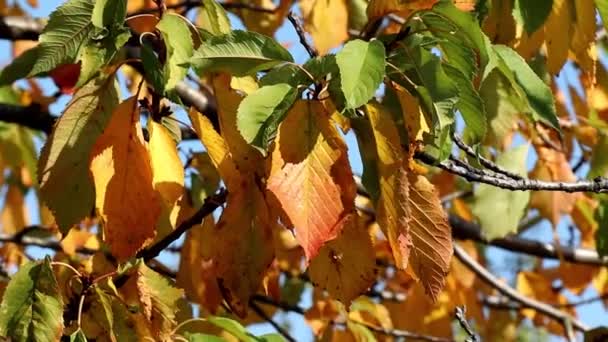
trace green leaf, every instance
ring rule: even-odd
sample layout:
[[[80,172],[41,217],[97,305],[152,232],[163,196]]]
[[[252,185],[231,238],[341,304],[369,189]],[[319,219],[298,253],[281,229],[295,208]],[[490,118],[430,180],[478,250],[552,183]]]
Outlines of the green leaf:
[[[553,0],[537,0],[533,1],[523,0],[514,0],[513,9],[513,16],[518,24],[523,26],[528,35],[530,36],[544,24],[550,13],[553,5]]]
[[[530,192],[524,191],[512,191],[498,188],[494,186],[486,184],[480,184],[475,192],[475,200],[472,211],[479,220],[484,234],[489,240],[506,236],[507,234],[516,232],[520,220],[524,214],[530,197]],[[512,149],[500,155],[497,159],[497,164],[505,169],[518,174],[522,176],[526,176],[526,161],[528,150],[528,145],[523,145]]]
[[[97,0],[93,9],[91,19],[92,24],[98,28],[112,30],[110,29],[116,25],[122,25],[126,17],[127,7],[127,0]]]
[[[269,145],[273,141],[276,136],[278,125],[284,118],[289,109],[293,105],[298,93],[297,89],[288,84],[281,83],[275,85],[265,86],[260,88],[243,99],[240,104],[237,111],[237,127],[246,141],[260,150],[265,154]]]
[[[608,3],[604,0],[595,0],[595,4],[599,13],[601,17],[601,20],[603,24],[605,29],[608,30]]]
[[[269,334],[265,334],[257,338],[258,341],[263,342],[283,342],[286,340],[279,334],[275,333],[271,333]]]
[[[440,16],[444,19],[447,20],[458,29],[455,33],[453,30],[442,33],[447,34],[455,34],[462,37],[463,43],[474,49],[478,56],[479,62],[479,70],[484,70],[485,67],[489,60],[489,54],[487,50],[486,43],[487,38],[482,31],[475,17],[470,13],[462,11],[455,7],[451,1],[442,1],[434,5],[432,9],[423,15],[423,20],[427,13]]]
[[[369,194],[372,201],[375,206],[380,196],[380,189],[378,167],[379,162],[376,143],[374,139],[369,138],[374,136],[374,134],[369,120],[366,116],[361,118],[357,117],[351,119],[351,125],[356,134],[355,135],[357,139],[358,147],[361,157],[363,168],[361,179],[363,185]]]
[[[166,47],[167,55],[167,59],[164,67],[164,71],[166,83],[164,89],[168,92],[175,88],[176,85],[183,80],[187,73],[188,69],[187,64],[192,56],[194,51],[190,30],[185,18],[179,15],[170,13],[166,13],[156,26],[161,33]]]
[[[602,198],[596,210],[595,216],[598,223],[598,228],[595,234],[596,245],[596,249],[600,257],[608,256],[608,199]]]
[[[335,59],[339,72],[335,80],[339,83],[339,88],[344,99],[343,109],[355,109],[365,104],[374,96],[376,91],[382,82],[385,72],[385,54],[384,45],[378,40],[367,42],[360,40],[352,40],[346,44],[342,50],[336,55]]]
[[[484,138],[486,133],[486,122],[485,107],[482,100],[472,84],[461,71],[450,64],[446,64],[443,66],[447,75],[455,82],[458,87],[459,93],[458,101],[455,106],[461,114],[466,124],[465,129],[467,139],[473,144],[481,143]]]
[[[153,49],[146,41],[141,44],[141,55],[142,63],[144,67],[144,72],[146,77],[146,81],[150,83],[155,92],[159,94],[164,94],[166,81],[164,70]]]
[[[593,148],[590,163],[590,168],[586,178],[591,179],[596,177],[605,175],[608,171],[608,153],[605,152],[608,150],[608,136],[602,131],[600,131],[598,144]]]
[[[351,29],[361,31],[367,23],[368,19],[366,11],[368,5],[368,1],[364,0],[347,0],[348,12],[348,28]]]
[[[259,83],[261,87],[285,83],[290,85],[293,87],[297,87],[302,85],[307,86],[313,82],[307,74],[299,67],[293,64],[284,64],[274,68],[267,73],[260,79]]]
[[[112,308],[112,298],[98,286],[94,286],[93,300],[89,309],[96,323],[100,325],[106,331],[109,336],[115,336],[114,327],[114,312]]]
[[[87,340],[86,336],[82,330],[80,329],[79,329],[71,335],[70,336],[70,342],[87,342]]]
[[[199,14],[199,20],[202,28],[214,35],[219,35],[226,34],[230,33],[231,29],[231,25],[225,10],[221,5],[214,0],[203,0],[201,8]]]
[[[108,123],[111,112],[118,103],[118,92],[113,78],[101,77],[91,81],[77,91],[56,124],[54,130],[45,143],[42,149],[38,164],[38,179],[40,183],[40,197],[51,210],[61,231],[65,234],[74,225],[90,214],[94,206],[95,196],[94,186],[90,177],[89,162],[91,148]]]
[[[44,261],[30,262],[22,266],[12,278],[5,291],[0,309],[0,335],[11,338],[14,342],[45,341],[52,341],[59,340],[63,331],[63,305],[62,298],[57,281],[51,268],[50,260],[48,256]]]
[[[91,22],[91,16],[93,11],[94,5],[90,0],[69,0],[52,13],[47,24],[39,38],[38,59],[27,76],[34,76],[52,70],[58,66],[63,64],[75,62],[81,50],[81,47],[87,42],[94,27]]]
[[[228,318],[216,316],[211,316],[207,318],[208,322],[224,330],[232,335],[241,341],[246,342],[254,342],[256,339],[238,322],[234,320]]]
[[[220,71],[228,72],[236,76],[250,75],[262,70],[269,69],[284,62],[293,62],[293,58],[290,53],[273,39],[255,32],[235,30],[225,35],[212,37],[202,45],[195,53],[191,61],[194,66],[203,72]]]
[[[509,47],[501,45],[495,45],[494,49],[513,73],[516,81],[523,91],[528,102],[532,110],[532,115],[535,120],[541,120],[553,127],[556,131],[561,132],[557,118],[554,100],[552,92],[548,85],[543,82],[534,72],[521,56]]]
[[[196,333],[194,334],[186,334],[186,337],[189,342],[223,342],[226,340],[217,336],[201,333]]]
[[[15,124],[0,122],[0,152],[3,157],[5,166],[13,167],[15,171],[24,166],[32,176],[36,174],[37,153],[37,149],[34,144],[34,137],[31,130],[25,127]]]
[[[35,47],[30,49],[23,52],[20,56],[13,60],[11,64],[7,65],[0,74],[0,85],[7,85],[12,83],[17,80],[27,77],[38,58],[38,55],[40,51],[40,46]]]
[[[124,44],[128,41],[130,34],[127,29],[123,28],[116,31],[112,31],[110,35],[99,41],[93,40],[83,47],[80,54],[81,66],[79,78],[75,86],[76,89],[88,82],[98,74],[105,65],[109,63]]]

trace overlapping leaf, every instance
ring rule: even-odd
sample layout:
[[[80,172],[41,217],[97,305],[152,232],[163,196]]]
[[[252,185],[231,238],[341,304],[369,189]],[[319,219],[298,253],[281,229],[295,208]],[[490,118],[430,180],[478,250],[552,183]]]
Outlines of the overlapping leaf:
[[[317,254],[319,249],[324,243],[337,237],[342,228],[344,216],[352,210],[355,190],[351,172],[346,159],[346,147],[334,127],[330,126],[329,117],[318,102],[297,101],[279,128],[279,133],[272,155],[272,168],[268,183],[268,188],[281,204],[283,209],[295,227],[297,240],[304,249],[306,256],[309,260]]]
[[[54,130],[43,147],[38,164],[38,177],[40,185],[40,196],[45,203],[53,212],[59,228],[65,233],[73,225],[90,214],[95,204],[95,190],[94,185],[90,178],[88,164],[90,153],[96,140],[106,127],[113,109],[118,104],[118,98],[113,79],[109,78],[100,78],[92,81],[77,91],[56,124]]]
[[[114,255],[120,259],[126,259],[132,256],[155,236],[155,225],[161,210],[161,198],[153,186],[153,177],[148,150],[144,143],[139,117],[139,109],[136,95],[119,104],[114,111],[105,131],[98,139],[91,151],[91,171],[95,184],[96,198],[95,205],[103,222],[104,236]]]
[[[205,72],[216,71],[228,72],[236,76],[249,75],[259,71],[271,68],[283,62],[294,62],[291,54],[274,40],[258,33],[235,30],[227,34],[219,36],[215,36],[206,41],[194,54],[191,60],[192,65]]]

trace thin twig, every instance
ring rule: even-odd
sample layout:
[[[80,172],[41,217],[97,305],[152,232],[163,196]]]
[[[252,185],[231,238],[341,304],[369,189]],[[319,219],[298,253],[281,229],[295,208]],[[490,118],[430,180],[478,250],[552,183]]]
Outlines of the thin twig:
[[[537,191],[562,191],[571,193],[576,192],[590,192],[601,193],[608,192],[608,179],[602,177],[598,177],[592,180],[582,180],[574,182],[552,182],[533,179],[508,179],[479,173],[471,172],[467,169],[449,160],[439,162],[436,158],[424,152],[419,152],[415,154],[415,158],[429,165],[438,167],[444,170],[462,177],[468,181],[482,183],[492,185],[501,188],[516,191],[536,190]]]
[[[459,324],[465,331],[469,336],[470,337],[466,340],[468,341],[475,342],[479,341],[477,335],[470,326],[467,320],[466,319],[466,314],[465,309],[466,308],[457,306],[455,310],[454,314]]]
[[[474,151],[472,147],[468,146],[458,135],[454,134],[453,136],[453,140],[460,149],[473,158],[479,160],[480,164],[498,174],[502,174],[510,178],[515,179],[521,179],[525,178],[518,174],[505,169],[488,159],[478,154]]]
[[[142,258],[147,261],[156,257],[166,248],[188,230],[194,226],[201,223],[204,218],[212,213],[226,201],[227,191],[221,190],[216,194],[206,198],[202,207],[192,216],[183,222],[174,230],[162,239],[149,247],[141,251],[137,254],[137,258]]]
[[[317,50],[311,45],[307,42],[304,30],[298,19],[294,16],[293,12],[290,12],[287,17],[291,23],[295,30],[299,38],[300,43],[304,47],[311,58],[314,58],[318,56]]]
[[[286,330],[270,317],[255,301],[251,301],[250,306],[255,313],[267,322],[280,334],[288,341],[292,342],[296,342],[295,338],[291,336],[287,330]]]
[[[455,244],[454,247],[454,254],[458,260],[471,270],[482,280],[510,299],[519,303],[524,307],[534,309],[534,310],[560,322],[563,324],[566,320],[570,321],[573,327],[578,330],[583,332],[589,329],[587,325],[566,313],[544,303],[523,295],[507,284],[501,281],[493,275],[470,256],[466,252],[463,248]]]

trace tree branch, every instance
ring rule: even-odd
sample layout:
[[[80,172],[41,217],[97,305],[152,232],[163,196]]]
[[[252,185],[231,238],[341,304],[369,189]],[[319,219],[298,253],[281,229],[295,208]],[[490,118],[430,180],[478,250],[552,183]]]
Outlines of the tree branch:
[[[608,179],[602,177],[598,177],[590,181],[584,180],[573,182],[551,182],[532,179],[511,179],[493,176],[487,174],[472,172],[468,169],[449,160],[442,161],[440,162],[432,156],[424,152],[416,152],[415,158],[429,165],[438,167],[446,171],[460,176],[470,182],[475,182],[489,184],[500,188],[517,191],[535,190],[538,191],[562,191],[571,193],[576,192],[590,192],[601,193],[608,192]]]
[[[183,222],[174,230],[166,236],[154,244],[136,254],[136,258],[143,258],[146,262],[156,257],[157,256],[172,243],[178,239],[181,235],[194,226],[200,224],[205,217],[214,211],[226,201],[227,191],[221,189],[217,194],[207,197],[204,202],[203,206],[192,216]]]
[[[311,45],[307,42],[304,30],[298,19],[294,16],[293,12],[290,12],[287,18],[291,23],[295,30],[299,38],[300,43],[306,50],[311,58],[317,57],[318,53],[316,49]]]
[[[454,256],[471,270],[482,280],[510,299],[521,304],[524,307],[533,309],[545,315],[562,323],[566,327],[569,321],[576,330],[584,332],[590,328],[582,322],[566,313],[546,304],[523,295],[513,288],[498,279],[466,253],[460,246],[454,244]]]
[[[289,342],[296,342],[295,338],[294,338],[282,327],[269,316],[256,302],[252,300],[250,304],[251,309],[259,316],[266,321],[280,334]]]
[[[465,144],[465,142],[458,136],[455,133],[453,136],[453,140],[459,148],[472,158],[479,160],[480,164],[499,175],[503,175],[513,179],[522,179],[525,178],[516,173],[514,173],[501,167],[490,160],[476,153],[473,148]]]

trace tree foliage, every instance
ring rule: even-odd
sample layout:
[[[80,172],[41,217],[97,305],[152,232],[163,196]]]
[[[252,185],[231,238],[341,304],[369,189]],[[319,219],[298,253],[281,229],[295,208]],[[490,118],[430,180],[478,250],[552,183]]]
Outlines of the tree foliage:
[[[573,340],[584,335],[590,342],[608,339],[605,328],[592,329],[578,318],[580,305],[608,298],[608,256],[607,199],[608,70],[606,66],[608,9],[605,1],[543,0],[320,0],[282,1],[68,0],[57,7],[43,24],[29,17],[29,9],[0,0],[1,38],[12,41],[12,60],[0,73],[0,183],[2,187],[0,335],[14,341],[95,340],[279,341],[300,339],[272,318],[279,310],[303,316],[316,339],[336,341],[389,341],[400,337],[437,341],[515,341],[525,329],[534,340],[549,334]],[[492,274],[495,258],[489,244],[516,253],[523,262],[509,263],[509,273]],[[256,337],[244,327],[267,322],[277,332]],[[52,78],[58,91],[50,97],[41,79]],[[67,104],[57,113],[52,105],[65,97]]]

